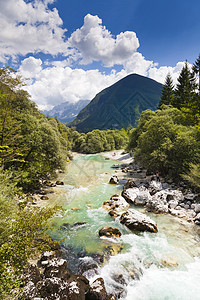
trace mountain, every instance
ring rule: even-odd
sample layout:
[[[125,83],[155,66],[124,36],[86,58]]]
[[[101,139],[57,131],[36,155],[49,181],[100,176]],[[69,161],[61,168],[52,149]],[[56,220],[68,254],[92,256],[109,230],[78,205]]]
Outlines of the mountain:
[[[162,85],[154,80],[137,74],[131,74],[120,80],[116,83],[97,94],[86,107],[81,110],[76,118],[68,126],[75,126],[79,131],[86,132],[96,129],[117,129],[126,128],[131,126],[135,126],[141,112],[147,109],[155,110],[160,100]]]
[[[74,120],[74,119],[78,114],[90,101],[91,100],[79,100],[79,101],[75,103],[65,102],[61,104],[54,107],[53,108],[52,110],[47,111],[43,111],[43,115],[44,114],[50,117],[54,117],[56,116],[59,121],[63,123],[68,123]]]

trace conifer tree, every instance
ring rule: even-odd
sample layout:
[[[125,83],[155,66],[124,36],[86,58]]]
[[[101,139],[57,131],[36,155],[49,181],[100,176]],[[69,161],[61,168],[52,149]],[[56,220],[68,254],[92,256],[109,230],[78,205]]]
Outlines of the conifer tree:
[[[178,78],[178,83],[175,92],[175,96],[172,102],[172,105],[177,108],[179,109],[183,107],[186,108],[190,108],[193,102],[195,95],[196,83],[196,79],[194,73],[190,71],[187,61],[186,60],[185,65],[182,69],[180,74]]]
[[[162,90],[161,99],[158,106],[160,108],[162,104],[168,105],[172,103],[173,102],[174,92],[174,87],[172,78],[170,74],[171,73],[168,73],[165,80],[165,83]]]
[[[199,78],[198,89],[198,93],[200,97],[200,53],[199,56],[193,65],[193,70],[194,74],[197,74]]]

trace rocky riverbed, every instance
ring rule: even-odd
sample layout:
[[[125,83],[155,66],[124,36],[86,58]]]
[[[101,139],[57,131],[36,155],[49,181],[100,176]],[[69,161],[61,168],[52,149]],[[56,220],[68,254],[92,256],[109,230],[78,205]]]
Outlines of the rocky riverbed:
[[[102,168],[103,160],[99,159],[101,169],[95,169],[96,183],[98,178],[100,187],[102,181],[104,186],[110,193],[114,187],[115,192],[108,198],[102,189],[102,197],[91,195],[91,199],[98,198],[98,203],[90,201],[88,197],[87,182],[81,181],[82,185],[72,189],[70,185],[66,185],[66,180],[64,176],[57,184],[58,191],[72,191],[80,194],[80,199],[73,198],[73,205],[69,200],[66,208],[66,216],[60,218],[56,228],[57,239],[68,238],[59,250],[53,250],[43,254],[34,265],[30,265],[26,273],[25,287],[22,299],[59,299],[90,300],[129,299],[129,290],[132,290],[133,282],[137,283],[138,279],[142,283],[146,273],[154,265],[163,268],[179,268],[180,261],[172,255],[160,256],[153,258],[152,253],[148,258],[141,252],[146,248],[137,245],[138,241],[150,243],[148,249],[157,242],[156,236],[160,229],[159,224],[154,220],[154,216],[161,216],[160,220],[168,215],[177,220],[199,227],[200,221],[199,216],[200,212],[199,195],[195,194],[188,190],[162,181],[158,182],[135,164],[129,155],[117,151],[115,157],[111,153],[107,155],[106,160],[109,164],[109,159],[118,159],[109,171]],[[54,194],[47,194],[45,193],[33,201],[39,205],[49,203]],[[74,255],[74,246],[66,246],[80,237],[84,248]],[[126,253],[123,241],[133,244],[134,257]],[[76,162],[76,170],[82,170],[82,165]],[[93,245],[94,252],[88,248],[88,244]],[[140,236],[139,232],[147,232],[148,235]],[[165,244],[166,251],[172,251],[170,247]],[[163,238],[158,237],[159,244],[163,243]],[[45,195],[49,199],[40,199]],[[91,242],[94,238],[92,234],[95,234],[95,242]],[[89,156],[92,161],[96,156]],[[92,177],[85,176],[87,180]],[[86,197],[81,196],[84,192]],[[90,225],[89,221],[94,219]],[[71,197],[71,193],[66,196]],[[187,226],[182,229],[187,230]],[[86,240],[82,240],[84,235]]]

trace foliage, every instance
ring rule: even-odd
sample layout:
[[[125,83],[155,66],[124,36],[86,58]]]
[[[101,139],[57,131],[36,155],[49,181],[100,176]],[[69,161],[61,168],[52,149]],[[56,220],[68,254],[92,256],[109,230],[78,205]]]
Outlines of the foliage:
[[[200,164],[195,164],[191,163],[190,165],[190,169],[189,170],[186,174],[182,174],[183,179],[184,179],[189,182],[192,186],[198,188],[199,191],[200,189]]]
[[[179,178],[181,173],[186,173],[191,163],[200,163],[200,133],[197,128],[188,125],[187,117],[178,109],[166,106],[161,109],[154,112],[146,111],[142,113],[138,126],[132,133],[129,145],[129,150],[132,146],[135,150],[135,159],[142,165],[155,172],[159,170],[164,176],[169,175],[175,179]]]
[[[77,132],[74,128],[68,128],[68,135],[72,150],[75,151],[83,153],[97,153],[105,151],[110,151],[116,149],[121,149],[126,147],[128,141],[128,137],[127,133],[124,129],[120,130],[103,130],[105,131],[98,130],[94,130],[86,134]]]
[[[27,264],[28,260],[38,249],[45,250],[37,241],[42,239],[49,240],[49,238],[46,234],[47,227],[47,220],[55,213],[56,209],[42,209],[34,207],[34,209],[27,207],[23,209],[18,207],[16,194],[20,191],[16,188],[17,182],[13,182],[13,175],[7,171],[3,171],[1,167],[0,172],[0,216],[1,220],[0,229],[0,299],[5,299],[7,294],[11,292],[14,288],[18,287],[22,282],[21,272]]]
[[[69,147],[66,126],[56,120],[45,117],[39,111],[34,103],[30,100],[27,92],[21,89],[23,83],[20,77],[11,69],[7,68],[0,69],[0,165],[2,165],[4,169],[12,168],[13,174],[20,176],[21,180],[19,184],[25,188],[35,187],[39,182],[40,179],[44,179],[55,174],[55,169],[64,169]]]

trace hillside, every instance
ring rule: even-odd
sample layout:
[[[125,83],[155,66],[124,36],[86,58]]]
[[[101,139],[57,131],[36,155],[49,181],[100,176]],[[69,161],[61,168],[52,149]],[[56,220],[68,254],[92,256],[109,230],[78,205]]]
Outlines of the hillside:
[[[65,102],[56,106],[52,109],[48,111],[43,111],[43,115],[44,114],[50,117],[57,117],[58,120],[63,123],[68,123],[74,120],[75,118],[78,114],[90,101],[91,100],[81,100],[75,103]]]
[[[68,125],[71,126],[76,126],[77,130],[87,132],[96,129],[117,129],[126,128],[130,126],[135,126],[138,119],[142,111],[148,109],[155,110],[160,100],[162,84],[146,77],[135,74],[130,74],[116,83],[97,94],[85,108],[81,110],[75,120]]]

